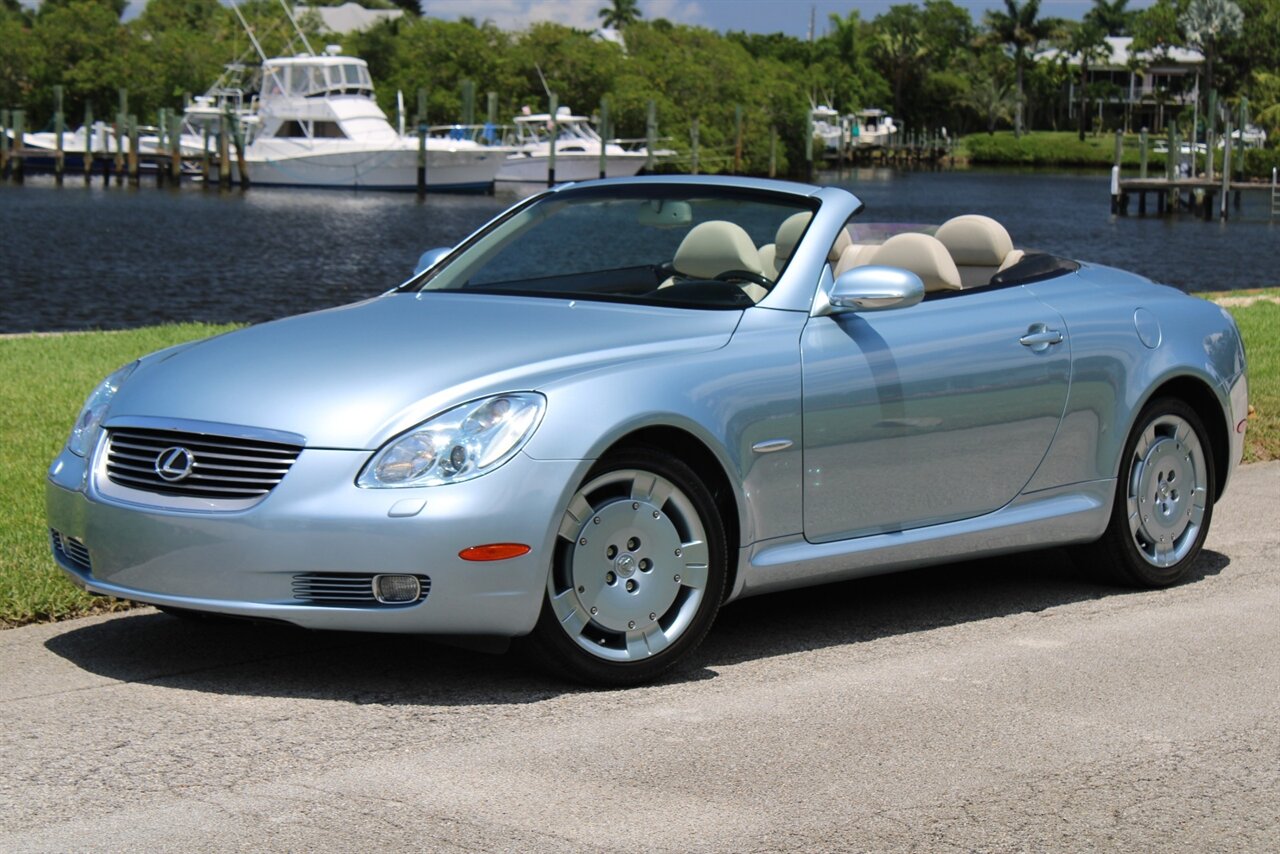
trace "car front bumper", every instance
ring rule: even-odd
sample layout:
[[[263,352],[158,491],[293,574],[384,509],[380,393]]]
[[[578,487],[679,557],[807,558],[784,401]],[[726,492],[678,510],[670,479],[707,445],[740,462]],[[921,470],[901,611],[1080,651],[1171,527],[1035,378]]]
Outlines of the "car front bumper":
[[[132,504],[102,495],[87,461],[64,450],[50,468],[46,491],[47,516],[54,542],[53,557],[74,583],[93,593],[169,607],[283,621],[314,629],[441,634],[521,635],[532,630],[540,610],[560,515],[587,462],[534,460],[521,453],[499,469],[477,479],[453,485],[402,489],[364,489],[353,485],[370,452],[305,449],[283,481],[259,503],[246,510],[209,512]],[[295,598],[294,577],[311,573],[369,574],[411,574],[430,578],[430,592],[416,604],[316,605]],[[463,561],[458,552],[473,546],[501,542],[525,543],[531,550],[521,557],[491,562]],[[57,547],[58,534],[75,542],[72,551]],[[426,504],[411,516],[403,502]]]

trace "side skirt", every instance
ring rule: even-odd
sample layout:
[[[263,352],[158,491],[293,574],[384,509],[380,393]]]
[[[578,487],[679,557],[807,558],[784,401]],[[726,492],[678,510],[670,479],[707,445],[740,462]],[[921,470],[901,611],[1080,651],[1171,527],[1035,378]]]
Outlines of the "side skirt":
[[[1091,541],[1101,536],[1107,526],[1117,481],[1103,479],[1024,494],[996,511],[974,518],[902,531],[818,544],[808,542],[800,535],[756,543],[741,552],[737,589],[730,600],[752,595],[1012,552]]]

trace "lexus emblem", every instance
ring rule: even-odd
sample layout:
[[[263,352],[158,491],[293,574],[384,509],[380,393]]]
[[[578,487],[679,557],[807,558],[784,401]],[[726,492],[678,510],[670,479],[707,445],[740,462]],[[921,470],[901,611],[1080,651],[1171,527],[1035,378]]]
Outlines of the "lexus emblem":
[[[158,476],[167,482],[175,482],[183,480],[190,475],[193,470],[195,462],[194,456],[187,448],[176,446],[165,449],[158,454],[154,467]]]

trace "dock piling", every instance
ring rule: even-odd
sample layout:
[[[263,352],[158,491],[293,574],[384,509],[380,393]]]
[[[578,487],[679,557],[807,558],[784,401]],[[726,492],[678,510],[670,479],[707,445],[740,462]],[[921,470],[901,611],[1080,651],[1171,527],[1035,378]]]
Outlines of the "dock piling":
[[[127,120],[124,113],[117,113],[112,129],[115,147],[113,167],[117,184],[122,184],[125,170],[125,161],[123,137],[127,127]]]
[[[603,179],[607,177],[607,156],[606,147],[609,136],[609,102],[607,96],[602,96],[600,105],[598,130],[601,140],[598,168],[599,178]]]
[[[63,111],[63,87],[56,84],[53,88],[55,110],[54,114],[55,136],[55,158],[54,163],[55,181],[58,186],[63,185],[64,175],[64,145],[65,117]]]
[[[85,148],[83,156],[83,164],[84,180],[86,186],[91,183],[93,166],[93,127],[94,121],[92,107],[86,103],[84,114],[83,130],[85,138]]]
[[[171,148],[170,173],[172,182],[175,187],[180,186],[182,159],[181,136],[181,116],[175,111],[170,115],[169,124],[169,140]]]
[[[14,148],[12,149],[10,171],[14,182],[20,184],[24,182],[24,150],[25,146],[24,135],[25,114],[24,110],[16,109],[11,112],[11,118],[13,129]]]
[[[0,111],[0,180],[7,179],[9,168],[10,142],[8,132],[10,121],[10,110],[4,109]]]
[[[127,156],[128,179],[131,186],[138,186],[140,181],[138,151],[138,121],[136,115],[130,114],[127,119],[127,136],[129,144]]]
[[[691,137],[691,174],[695,175],[699,175],[699,118],[696,116],[692,118],[690,129]]]
[[[426,154],[427,118],[427,92],[425,88],[418,88],[416,95],[416,105],[417,109],[416,122],[418,137],[418,156],[416,181],[418,198],[423,198],[426,193],[426,173],[427,161]]]
[[[805,148],[806,170],[806,180],[813,181],[814,169],[814,158],[813,135],[814,131],[812,111],[805,113]]]
[[[741,173],[743,147],[743,113],[741,105],[739,104],[735,106],[735,142],[733,166],[733,174],[737,175]]]
[[[208,189],[210,174],[210,153],[209,149],[210,135],[210,128],[206,121],[202,128],[202,150],[200,164],[200,170],[202,189]]]
[[[1228,213],[1230,205],[1230,187],[1232,144],[1232,123],[1229,117],[1224,125],[1224,157],[1222,171],[1222,185],[1220,203],[1219,218],[1225,221],[1228,217]]]
[[[236,163],[239,174],[239,184],[242,191],[250,188],[250,178],[245,157],[245,141],[238,117],[229,117],[229,123],[231,127],[232,139],[235,149]]]
[[[547,187],[555,185],[556,161],[556,145],[558,137],[558,127],[556,115],[558,108],[558,94],[552,91],[549,95],[549,114],[550,118]]]
[[[655,164],[655,150],[657,142],[657,127],[656,102],[651,99],[647,102],[646,125],[646,148],[647,156],[645,169],[646,173],[652,174]]]

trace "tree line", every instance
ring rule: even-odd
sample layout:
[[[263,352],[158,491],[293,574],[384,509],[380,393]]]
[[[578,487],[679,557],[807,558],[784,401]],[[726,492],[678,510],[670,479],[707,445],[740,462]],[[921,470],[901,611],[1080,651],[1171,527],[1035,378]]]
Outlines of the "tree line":
[[[602,23],[619,28],[626,46],[556,23],[536,23],[516,33],[474,17],[449,22],[420,15],[417,0],[397,0],[407,15],[340,39],[344,52],[367,59],[383,107],[392,113],[400,90],[413,111],[419,89],[427,91],[427,122],[433,124],[460,121],[466,80],[480,96],[477,114],[484,115],[484,93],[497,92],[502,123],[525,106],[545,111],[549,89],[576,112],[592,113],[607,96],[614,136],[644,136],[648,102],[655,102],[660,131],[676,150],[688,149],[690,125],[697,118],[705,166],[716,169],[714,153],[734,146],[738,114],[742,116],[744,168],[758,173],[767,167],[770,131],[777,129],[781,169],[803,157],[805,118],[813,104],[826,104],[844,113],[867,107],[884,107],[907,129],[947,129],[951,135],[994,128],[1066,129],[1075,127],[1066,93],[1072,80],[1081,98],[1105,97],[1105,84],[1083,86],[1082,66],[1065,61],[1069,55],[1097,65],[1108,35],[1132,35],[1136,51],[1188,46],[1205,54],[1205,73],[1226,105],[1248,96],[1255,120],[1280,133],[1280,0],[1160,0],[1144,10],[1128,10],[1128,0],[1095,0],[1081,22],[1041,16],[1039,0],[1009,0],[977,21],[952,0],[899,4],[865,21],[857,9],[828,18],[824,33],[809,40],[784,35],[718,31],[643,17],[634,0],[612,0],[600,10]],[[61,85],[70,125],[88,105],[99,118],[116,114],[118,88],[129,91],[129,110],[145,121],[160,109],[180,107],[185,94],[205,91],[229,62],[255,61],[248,37],[233,11],[216,0],[150,0],[138,18],[120,20],[128,0],[45,0],[33,11],[14,0],[0,0],[0,105],[25,107],[32,128],[51,122],[54,86]],[[269,55],[294,53],[300,48],[277,0],[244,0],[238,7]],[[315,46],[336,39],[321,35],[316,15],[299,21]],[[390,7],[390,0],[365,0],[368,6]],[[1048,47],[1059,49],[1052,61],[1043,57]]]

